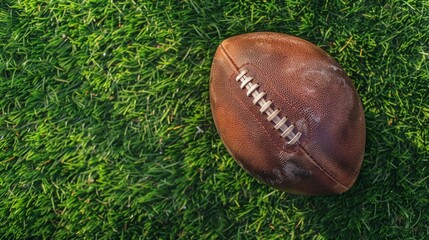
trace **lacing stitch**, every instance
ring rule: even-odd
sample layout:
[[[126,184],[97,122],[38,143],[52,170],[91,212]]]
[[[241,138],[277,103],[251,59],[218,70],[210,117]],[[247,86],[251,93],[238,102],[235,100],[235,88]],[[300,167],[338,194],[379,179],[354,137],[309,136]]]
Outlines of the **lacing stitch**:
[[[260,107],[259,112],[267,114],[267,121],[274,122],[274,129],[281,131],[281,137],[286,139],[286,137],[290,140],[286,143],[290,145],[296,143],[302,135],[301,132],[293,133],[294,125],[286,126],[287,117],[279,118],[280,109],[275,109],[275,110],[271,107],[272,101],[270,100],[265,100],[266,92],[259,92],[257,89],[261,86],[257,83],[252,83],[253,77],[245,76],[248,71],[247,69],[243,69],[236,78],[236,80],[241,82],[240,88],[242,89],[246,88],[247,92],[246,95],[254,97],[253,102],[254,105],[259,104]]]

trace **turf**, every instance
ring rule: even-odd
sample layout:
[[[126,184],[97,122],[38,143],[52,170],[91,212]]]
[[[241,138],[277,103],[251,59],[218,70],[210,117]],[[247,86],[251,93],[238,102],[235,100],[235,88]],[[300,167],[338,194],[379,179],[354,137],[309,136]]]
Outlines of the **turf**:
[[[126,0],[121,1],[93,0],[58,1],[38,0],[2,0],[0,7],[0,238],[11,238],[163,239],[427,239],[429,235],[429,63],[429,2],[414,0],[363,1],[345,0],[317,1],[296,0],[276,1],[148,1]],[[214,126],[208,99],[208,86],[211,61],[217,46],[223,39],[238,34],[255,31],[275,31],[299,36],[320,46],[337,60],[351,77],[357,88],[365,109],[367,128],[366,152],[362,171],[354,187],[343,195],[324,197],[302,197],[279,192],[256,181],[236,164],[225,149]]]

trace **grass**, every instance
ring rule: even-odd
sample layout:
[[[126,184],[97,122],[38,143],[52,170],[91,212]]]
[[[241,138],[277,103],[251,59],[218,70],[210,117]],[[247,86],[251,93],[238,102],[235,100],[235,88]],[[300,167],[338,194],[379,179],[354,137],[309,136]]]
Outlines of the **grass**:
[[[45,238],[128,239],[134,238],[159,239],[424,239],[429,237],[429,89],[429,4],[425,1],[404,0],[366,1],[333,0],[324,2],[299,0],[275,1],[138,1],[130,0],[114,1],[94,0],[58,1],[36,0],[3,0],[0,5],[0,236],[5,239]],[[337,60],[352,78],[363,101],[367,125],[367,145],[362,171],[354,187],[343,195],[324,197],[305,197],[286,194],[264,186],[244,172],[231,158],[220,140],[213,123],[208,98],[208,86],[211,61],[218,44],[227,37],[252,31],[272,31],[292,34],[308,40],[320,46]]]

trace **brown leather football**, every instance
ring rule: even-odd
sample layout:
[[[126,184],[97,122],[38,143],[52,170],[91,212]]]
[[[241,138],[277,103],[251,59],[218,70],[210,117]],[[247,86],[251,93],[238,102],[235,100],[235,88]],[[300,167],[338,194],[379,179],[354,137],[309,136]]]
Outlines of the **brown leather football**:
[[[238,35],[222,41],[215,54],[211,70],[210,89],[210,100],[213,117],[219,134],[230,154],[243,168],[256,178],[275,188],[294,194],[311,195],[337,194],[348,190],[354,183],[360,170],[364,154],[366,132],[363,108],[359,97],[353,83],[338,63],[319,47],[305,40],[285,34],[265,32]]]

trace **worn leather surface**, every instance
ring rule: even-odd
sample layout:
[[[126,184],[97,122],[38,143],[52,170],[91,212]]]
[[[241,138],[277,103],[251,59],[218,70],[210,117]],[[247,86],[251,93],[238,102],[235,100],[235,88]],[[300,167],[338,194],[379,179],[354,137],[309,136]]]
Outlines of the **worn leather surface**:
[[[338,63],[319,47],[302,39],[284,34],[263,32],[245,34],[232,37],[223,41],[216,51],[212,65],[210,85],[210,100],[213,117],[220,136],[229,152],[238,163],[253,176],[269,185],[281,190],[296,194],[318,195],[342,193],[350,188],[354,183],[360,170],[363,158],[365,145],[365,121],[362,105],[353,83]],[[288,117],[287,125],[295,125],[294,133],[301,132],[302,136],[296,144],[288,145],[287,140],[280,136],[281,132],[274,129],[274,124],[267,120],[267,116],[259,111],[260,107],[252,103],[253,96],[246,96],[246,89],[241,89],[235,78],[244,69],[248,70],[247,76],[253,76],[252,82],[261,84],[257,91],[266,91],[266,100],[271,100],[273,109],[280,109],[279,117]]]

